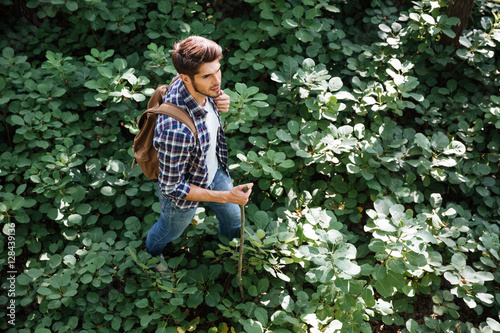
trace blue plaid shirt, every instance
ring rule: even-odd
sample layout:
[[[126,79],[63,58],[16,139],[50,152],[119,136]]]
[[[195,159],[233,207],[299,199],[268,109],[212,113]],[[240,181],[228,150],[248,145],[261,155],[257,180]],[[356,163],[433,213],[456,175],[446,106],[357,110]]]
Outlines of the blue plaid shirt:
[[[169,116],[163,115],[158,115],[153,142],[158,154],[160,171],[158,181],[162,193],[170,197],[172,203],[179,208],[197,208],[198,202],[182,200],[189,194],[191,184],[204,188],[208,188],[208,171],[206,163],[206,154],[209,148],[210,140],[209,133],[205,122],[207,113],[193,98],[185,86],[182,80],[178,80],[172,84],[162,101],[173,103],[188,111],[194,121],[198,134],[199,143],[187,126]],[[216,151],[218,160],[222,167],[227,171],[227,146],[223,129],[219,126]],[[214,110],[218,111],[213,99],[209,98],[207,102],[213,103]],[[216,113],[220,122],[219,112]]]

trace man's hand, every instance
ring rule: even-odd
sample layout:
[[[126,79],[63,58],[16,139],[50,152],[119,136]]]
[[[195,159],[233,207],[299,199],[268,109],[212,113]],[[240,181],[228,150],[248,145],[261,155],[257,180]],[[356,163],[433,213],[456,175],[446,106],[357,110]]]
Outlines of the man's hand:
[[[227,94],[226,95],[222,89],[221,91],[221,95],[218,95],[220,96],[214,99],[214,100],[219,111],[224,113],[229,111],[230,99],[230,98]]]
[[[254,184],[250,183],[248,184],[240,185],[235,187],[230,190],[231,201],[230,202],[240,205],[245,205],[248,201],[249,197],[251,193],[251,189],[253,185]]]
[[[232,203],[240,205],[245,205],[248,201],[249,197],[251,193],[252,183],[248,183],[234,187],[229,191],[216,191],[205,189],[195,185],[191,184],[190,187],[190,191],[187,196],[183,199],[185,200],[203,202]],[[246,191],[243,190],[247,187]]]

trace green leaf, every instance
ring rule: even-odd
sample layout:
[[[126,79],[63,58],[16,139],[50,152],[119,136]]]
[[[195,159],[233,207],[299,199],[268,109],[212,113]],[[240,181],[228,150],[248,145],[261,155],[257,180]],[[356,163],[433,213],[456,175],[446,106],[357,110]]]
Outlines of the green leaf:
[[[55,254],[50,257],[49,264],[52,268],[56,268],[57,267],[61,264],[62,260],[62,258],[59,254]]]
[[[286,57],[284,61],[283,62],[283,66],[284,70],[285,78],[290,83],[292,79],[296,73],[298,69],[298,63],[294,58],[290,57]]]
[[[6,59],[10,60],[10,59],[14,58],[15,54],[14,49],[13,49],[9,47],[5,47],[2,51],[2,56]]]
[[[193,308],[199,305],[203,302],[204,295],[203,291],[199,290],[196,291],[196,292],[190,295],[186,303],[186,304],[189,308]]]
[[[290,120],[287,125],[287,126],[289,130],[292,135],[297,135],[299,133],[300,129],[300,127],[297,121],[293,120]]]
[[[339,231],[332,229],[330,230],[328,230],[325,234],[324,232],[322,233],[320,238],[324,241],[331,244],[335,245],[341,243],[343,239],[343,236]]]
[[[119,59],[115,59],[113,63],[115,68],[119,71],[123,71],[127,66],[127,61],[124,59],[123,59],[117,58]]]
[[[78,10],[78,4],[74,1],[70,1],[66,2],[66,7],[69,11],[73,12]]]
[[[85,274],[80,278],[80,282],[84,284],[88,284],[92,282],[93,278],[94,277],[90,274]]]
[[[133,247],[128,247],[129,253],[130,253],[132,257],[135,262],[139,262],[138,261],[137,255],[135,249],[131,248]]]
[[[143,298],[134,301],[134,305],[138,308],[140,308],[140,309],[148,307],[149,303],[147,298]]]
[[[114,196],[116,193],[116,189],[110,186],[105,186],[101,188],[101,194],[102,194],[106,196]]]
[[[105,258],[102,256],[97,256],[95,259],[94,263],[97,269],[99,269],[104,266],[104,265],[106,262],[106,258]]]
[[[286,160],[282,162],[279,164],[279,168],[280,167],[288,169],[292,168],[296,165],[295,164],[292,160]]]
[[[472,48],[472,43],[464,36],[460,36],[459,39],[459,43],[465,47],[468,48]]]
[[[243,319],[239,321],[243,324],[243,327],[246,333],[263,333],[264,331],[262,324],[252,319]]]
[[[25,124],[24,119],[17,115],[13,115],[11,118],[12,123],[19,126],[24,126]]]
[[[500,323],[496,320],[490,317],[489,316],[486,320],[486,322],[490,328],[494,331],[500,331]]]
[[[312,8],[308,9],[305,16],[306,20],[310,20],[319,15],[321,13],[315,8]]]
[[[112,71],[109,67],[105,67],[101,66],[97,68],[98,72],[104,77],[109,79],[113,77]]]
[[[90,213],[92,209],[92,206],[89,204],[79,204],[76,209],[76,212],[81,215],[86,215]]]
[[[298,23],[295,21],[291,19],[285,19],[283,22],[283,26],[290,29],[298,27]]]
[[[31,279],[35,280],[42,276],[44,271],[41,269],[31,268],[33,269],[26,270],[25,272]]]
[[[53,294],[54,292],[50,289],[46,287],[40,287],[37,289],[37,293],[41,295],[46,296]]]
[[[76,263],[76,258],[72,255],[65,255],[63,259],[63,263],[66,265],[71,267],[75,265]]]
[[[255,213],[252,218],[251,218],[257,228],[264,230],[266,228],[270,221],[269,217],[267,213],[263,211],[259,211]]]
[[[387,264],[386,265],[388,270],[401,274],[404,274],[406,270],[406,266],[404,260],[401,258],[390,258],[387,262]]]
[[[492,95],[490,95],[490,99],[496,104],[500,104],[500,96]]]
[[[11,210],[16,211],[14,210],[18,210],[23,207],[25,200],[25,198],[20,196],[16,197],[15,197],[11,204]]]
[[[390,212],[390,208],[394,205],[395,205],[394,199],[391,197],[386,196],[381,198],[377,199],[374,204],[374,207],[379,216],[389,216]]]
[[[385,243],[382,241],[378,239],[372,239],[368,247],[369,247],[370,250],[374,252],[385,252],[386,248]]]
[[[213,291],[209,291],[208,293],[205,297],[205,302],[208,306],[213,307],[215,307],[220,303],[221,299],[219,292],[212,290]]]
[[[249,295],[253,297],[256,297],[258,294],[257,287],[255,285],[251,285],[247,290]]]
[[[122,207],[126,205],[128,200],[127,201],[127,196],[124,194],[119,194],[117,197],[116,195],[115,204],[118,207]]]
[[[145,96],[141,93],[134,93],[133,95],[132,93],[132,97],[135,101],[139,102],[143,102],[142,101],[146,100],[146,96]]]
[[[299,19],[303,16],[304,12],[304,7],[302,6],[295,6],[292,10],[292,12],[295,17],[295,18]]]
[[[162,13],[167,14],[172,10],[172,3],[168,1],[160,1],[158,4],[158,8]]]
[[[388,271],[387,274],[387,281],[390,285],[398,290],[402,290],[405,285],[405,279],[403,274],[398,273],[394,271]]]
[[[435,25],[436,23],[435,18],[428,14],[422,14],[421,18],[422,17],[423,18],[425,22],[431,25]]]
[[[366,306],[371,307],[375,306],[376,302],[375,301],[374,295],[372,290],[367,288],[364,288],[362,291],[361,296],[362,298],[365,302]]]
[[[456,37],[456,33],[453,30],[449,28],[443,28],[442,31],[445,35],[452,39]]]
[[[342,78],[337,77],[333,77],[329,82],[329,87],[330,91],[334,92],[339,90],[343,87],[343,83],[341,79]]]
[[[270,285],[269,280],[269,279],[265,277],[260,279],[259,280],[257,287],[258,293],[261,294],[267,291]]]
[[[444,154],[449,155],[453,154],[456,155],[461,156],[459,155],[464,155],[466,151],[466,149],[465,145],[461,142],[453,140],[450,144],[443,152]]]
[[[83,220],[82,215],[78,214],[72,214],[68,216],[68,222],[72,225],[79,225],[81,224]]]
[[[269,10],[265,10],[267,9],[260,11],[260,16],[264,19],[273,20],[274,18],[274,14]]]
[[[488,304],[490,305],[494,303],[494,299],[495,299],[493,295],[492,294],[484,293],[477,293],[476,296],[476,298],[483,302],[483,303]]]
[[[421,133],[417,133],[415,136],[415,140],[416,144],[424,150],[426,151],[430,151],[430,149],[431,145],[429,140]]]
[[[375,281],[374,286],[378,293],[384,297],[389,297],[393,296],[396,292],[397,290],[390,283],[387,279],[381,279],[383,280],[379,280]]]
[[[285,275],[285,274],[278,271],[279,272],[276,272],[277,277],[282,280],[286,282],[290,282],[291,281],[289,276]]]
[[[446,148],[449,144],[450,142],[448,138],[445,134],[441,132],[437,132],[432,136],[431,141],[432,147],[437,150],[442,150]]]
[[[336,192],[343,194],[348,192],[349,188],[347,183],[343,181],[339,180],[338,181],[334,181],[333,185],[335,189]]]
[[[293,140],[292,136],[288,133],[281,129],[276,132],[276,136],[281,140],[287,142],[291,142]]]
[[[361,172],[359,171],[361,171],[359,167],[351,163],[348,163],[346,166],[348,172],[352,174],[357,174]]]
[[[148,315],[144,315],[141,317],[140,324],[142,327],[146,327],[150,325],[150,323],[153,319],[153,315],[151,314],[146,314]]]
[[[422,254],[417,253],[412,251],[410,251],[405,254],[405,257],[411,265],[418,267],[422,267],[428,264],[425,256]]]
[[[335,261],[334,259],[334,264],[340,271],[340,272],[348,275],[355,276],[360,273],[361,269],[357,264],[349,260],[337,259]]]
[[[464,269],[466,266],[466,260],[467,258],[465,254],[461,253],[455,253],[452,257],[451,262],[454,267],[458,270],[460,271]]]

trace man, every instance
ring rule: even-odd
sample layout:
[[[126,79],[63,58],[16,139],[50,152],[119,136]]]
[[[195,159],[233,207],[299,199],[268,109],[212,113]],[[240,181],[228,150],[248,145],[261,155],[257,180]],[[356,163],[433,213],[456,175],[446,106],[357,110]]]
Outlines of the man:
[[[187,126],[172,118],[164,115],[158,115],[155,129],[154,144],[158,152],[160,168],[158,192],[161,209],[160,219],[153,225],[146,238],[146,250],[153,256],[162,256],[162,251],[168,243],[178,238],[192,221],[199,203],[204,201],[214,211],[219,223],[219,232],[230,240],[237,236],[241,223],[241,212],[239,206],[247,203],[251,191],[244,192],[245,185],[251,188],[252,184],[246,184],[234,187],[228,172],[227,159],[227,147],[218,111],[227,112],[229,107],[229,96],[223,93],[221,86],[221,69],[222,49],[217,43],[202,37],[192,36],[174,45],[172,61],[180,77],[171,86],[164,98],[164,102],[169,102],[177,105],[188,111],[196,126],[198,133],[198,141]]]

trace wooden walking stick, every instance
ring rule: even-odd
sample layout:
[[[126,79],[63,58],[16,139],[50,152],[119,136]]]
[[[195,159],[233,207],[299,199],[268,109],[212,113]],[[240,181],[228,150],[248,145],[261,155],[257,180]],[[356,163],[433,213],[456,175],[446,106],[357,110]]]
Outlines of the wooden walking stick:
[[[240,239],[239,259],[238,262],[238,283],[242,300],[244,297],[244,291],[242,283],[242,268],[243,264],[242,264],[244,245],[244,226],[245,218],[244,205],[240,205],[241,215]],[[242,191],[246,193],[249,189],[247,185]]]

